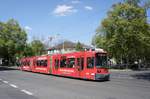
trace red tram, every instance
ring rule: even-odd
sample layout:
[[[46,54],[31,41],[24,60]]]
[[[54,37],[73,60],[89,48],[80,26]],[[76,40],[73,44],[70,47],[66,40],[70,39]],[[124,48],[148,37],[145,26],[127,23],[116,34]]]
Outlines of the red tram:
[[[107,63],[107,53],[104,51],[83,51],[79,52],[74,52],[62,54],[60,53],[50,55],[38,56],[32,57],[28,57],[20,59],[20,64],[21,62],[20,69],[22,70],[36,72],[49,74],[65,76],[78,78],[94,80],[109,80],[110,72],[109,74]]]

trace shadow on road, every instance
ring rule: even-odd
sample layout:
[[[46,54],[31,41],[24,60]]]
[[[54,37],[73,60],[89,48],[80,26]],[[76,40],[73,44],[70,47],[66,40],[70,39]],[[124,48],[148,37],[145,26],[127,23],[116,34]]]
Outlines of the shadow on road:
[[[17,70],[17,69],[4,66],[0,66],[0,71],[6,71],[13,70]]]
[[[131,76],[137,79],[140,79],[150,81],[150,72],[148,73],[140,73],[132,75]]]

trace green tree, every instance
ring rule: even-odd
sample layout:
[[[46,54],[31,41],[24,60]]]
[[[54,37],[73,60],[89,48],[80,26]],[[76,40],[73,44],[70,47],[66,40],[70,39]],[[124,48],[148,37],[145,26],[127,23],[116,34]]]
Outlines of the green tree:
[[[30,43],[27,43],[27,34],[24,29],[22,29],[18,22],[16,20],[12,19],[11,19],[6,22],[0,22],[0,58],[4,58],[5,60],[9,60],[6,62],[12,65],[14,64],[16,60],[22,57],[38,55],[41,55],[43,50],[45,49],[44,46],[44,44],[39,40],[34,40]]]
[[[22,29],[17,21],[13,19],[11,19],[6,22],[7,23],[1,22],[0,25],[0,47],[1,51],[0,49],[1,57],[2,57],[8,60],[10,64],[11,63],[13,64],[15,62],[16,58],[16,54],[18,58],[19,56],[18,57],[19,54],[17,53],[20,53],[20,56],[22,52],[26,43],[27,37],[27,36],[26,32]]]
[[[92,38],[92,45],[94,45],[96,47],[106,49],[107,48],[105,42],[106,44],[106,37],[103,35],[99,33],[95,33],[97,34]]]
[[[142,0],[124,0],[124,2],[134,6],[138,6],[138,3],[142,2],[140,1]]]
[[[23,52],[23,56],[27,57],[28,56],[34,56],[35,54],[33,51],[33,49],[30,43],[27,43],[25,47]]]
[[[78,41],[75,47],[76,50],[79,51],[83,50],[83,48],[82,44]]]
[[[120,3],[113,5],[112,9],[108,12],[107,18],[105,18],[102,22],[101,26],[99,26],[97,30],[98,38],[96,35],[95,41],[97,41],[96,44],[98,47],[102,47],[108,51],[112,56],[116,58],[116,60],[120,63],[129,63],[133,64],[134,61],[138,61],[140,60],[144,61],[148,59],[145,57],[149,57],[150,56],[145,53],[149,53],[148,49],[150,49],[150,39],[149,24],[148,24],[146,15],[145,10],[143,7],[139,6],[140,0],[126,0],[122,3]]]
[[[34,40],[31,42],[31,46],[33,53],[33,55],[41,55],[42,53],[45,49],[44,44],[39,40]]]

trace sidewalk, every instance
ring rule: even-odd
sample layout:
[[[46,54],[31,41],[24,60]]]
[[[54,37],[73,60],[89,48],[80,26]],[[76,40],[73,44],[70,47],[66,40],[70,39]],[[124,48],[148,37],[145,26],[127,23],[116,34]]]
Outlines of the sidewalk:
[[[150,70],[148,70],[134,71],[129,69],[125,70],[120,70],[110,69],[110,74],[111,78],[124,79],[138,79],[150,81]]]
[[[129,71],[133,71],[130,69],[109,69],[110,72],[114,71],[115,73],[115,71],[117,72],[120,71],[118,72],[123,71],[121,72]]]

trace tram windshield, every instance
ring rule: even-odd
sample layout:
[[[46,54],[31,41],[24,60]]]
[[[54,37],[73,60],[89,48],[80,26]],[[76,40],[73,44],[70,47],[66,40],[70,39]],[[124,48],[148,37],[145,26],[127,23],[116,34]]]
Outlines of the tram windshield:
[[[96,53],[95,58],[95,64],[97,68],[106,67],[107,67],[107,55],[102,53]]]

